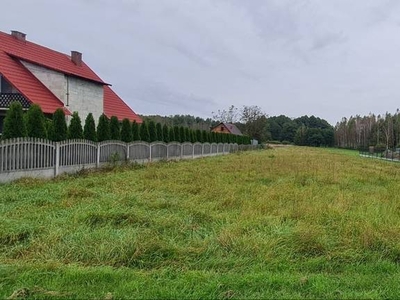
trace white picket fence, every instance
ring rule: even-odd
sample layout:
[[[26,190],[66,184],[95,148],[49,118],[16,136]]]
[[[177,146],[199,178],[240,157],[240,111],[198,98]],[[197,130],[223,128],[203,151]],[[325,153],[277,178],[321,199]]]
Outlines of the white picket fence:
[[[106,141],[98,143],[86,140],[69,140],[61,142],[53,142],[48,140],[31,138],[19,138],[15,139],[5,140],[0,142],[0,182],[8,182],[23,177],[54,177],[60,174],[68,172],[75,172],[84,168],[97,168],[108,163],[115,163],[121,161],[131,161],[140,163],[160,160],[183,159],[190,159],[202,157],[227,154],[241,150],[247,150],[256,146],[248,145],[205,143],[168,143],[156,142],[152,143],[140,142],[125,143],[120,141]]]

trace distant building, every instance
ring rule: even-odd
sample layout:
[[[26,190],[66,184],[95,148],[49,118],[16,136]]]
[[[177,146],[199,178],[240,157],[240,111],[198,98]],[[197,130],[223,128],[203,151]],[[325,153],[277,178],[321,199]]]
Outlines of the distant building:
[[[92,113],[96,121],[103,112],[107,117],[116,116],[120,120],[127,118],[131,121],[142,122],[141,118],[110,88],[110,84],[106,83],[87,66],[82,59],[82,54],[76,51],[71,51],[71,55],[64,54],[26,40],[26,34],[14,30],[9,34],[0,31],[0,132],[5,114],[11,102],[19,101],[26,110],[33,104],[40,105],[44,113],[50,115],[58,108],[62,108],[68,116],[76,110],[84,121],[88,113]]]
[[[221,123],[211,128],[211,130],[212,132],[221,133],[231,134],[238,135],[242,136],[243,135],[240,130],[236,127],[236,125],[228,123]]]

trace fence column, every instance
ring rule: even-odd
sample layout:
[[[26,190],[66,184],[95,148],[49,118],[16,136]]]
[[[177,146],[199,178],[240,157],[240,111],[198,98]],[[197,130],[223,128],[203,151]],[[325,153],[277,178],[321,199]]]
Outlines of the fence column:
[[[54,175],[55,177],[58,176],[59,172],[60,158],[60,144],[58,141],[55,145],[55,164]]]
[[[129,161],[129,143],[126,143],[126,160]]]
[[[151,163],[152,159],[152,145],[150,142],[149,147],[149,160]]]
[[[204,157],[204,143],[200,144],[202,145],[202,148],[201,157]]]
[[[96,168],[99,168],[100,166],[100,143],[97,143],[97,155],[96,164]]]
[[[183,155],[183,145],[181,142],[180,147],[180,158],[182,161]]]

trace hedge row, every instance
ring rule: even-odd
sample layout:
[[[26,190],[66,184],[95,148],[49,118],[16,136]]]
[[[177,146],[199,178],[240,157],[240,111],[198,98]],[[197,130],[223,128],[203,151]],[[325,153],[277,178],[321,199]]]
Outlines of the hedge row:
[[[193,130],[187,127],[178,126],[170,127],[152,121],[139,124],[135,122],[131,123],[127,118],[120,123],[117,117],[113,116],[109,119],[104,114],[99,117],[97,128],[96,128],[94,119],[91,113],[87,115],[83,129],[81,120],[77,112],[73,112],[69,127],[67,125],[63,109],[57,109],[53,115],[52,119],[46,119],[40,107],[34,103],[24,115],[20,102],[12,102],[4,120],[3,139],[22,137],[29,137],[46,138],[53,141],[60,141],[68,139],[85,139],[94,141],[115,140],[120,140],[125,142],[140,141],[153,142],[157,141],[170,142],[197,142],[250,144],[250,138],[246,136],[239,136],[228,134],[223,134],[200,130]]]

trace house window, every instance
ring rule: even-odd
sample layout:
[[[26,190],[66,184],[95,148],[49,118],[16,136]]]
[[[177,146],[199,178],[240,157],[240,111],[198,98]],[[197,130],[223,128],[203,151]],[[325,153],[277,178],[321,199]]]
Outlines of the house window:
[[[224,131],[224,127],[221,127],[221,131]]]
[[[0,75],[0,93],[11,93],[15,92],[12,86],[4,77]]]

